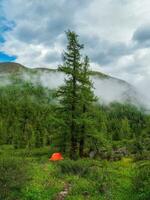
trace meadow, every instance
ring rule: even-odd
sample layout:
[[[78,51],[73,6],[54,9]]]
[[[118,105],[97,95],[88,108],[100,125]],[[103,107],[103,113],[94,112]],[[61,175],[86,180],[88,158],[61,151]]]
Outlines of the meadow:
[[[49,161],[49,158],[53,152],[50,147],[38,148],[30,150],[28,149],[20,149],[14,150],[12,146],[8,145],[2,145],[0,148],[0,169],[1,173],[0,182],[0,200],[57,200],[61,199],[72,200],[82,200],[86,199],[95,200],[125,200],[129,199],[134,200],[149,200],[150,194],[150,161],[137,161],[132,157],[124,157],[118,161],[109,161],[105,160],[84,158],[76,161],[71,160],[64,155],[64,160],[55,162]],[[63,198],[60,194],[64,191],[66,192]]]

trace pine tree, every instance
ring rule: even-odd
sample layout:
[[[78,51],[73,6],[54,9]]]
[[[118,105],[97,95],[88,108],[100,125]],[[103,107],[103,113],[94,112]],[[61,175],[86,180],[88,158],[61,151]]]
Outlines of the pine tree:
[[[84,153],[85,139],[86,141],[87,135],[89,130],[91,130],[91,126],[93,128],[92,124],[93,126],[92,120],[90,116],[91,112],[90,114],[91,108],[93,103],[96,99],[92,90],[93,86],[93,85],[90,79],[89,61],[89,59],[87,55],[84,59],[84,64],[83,62],[81,81],[80,79],[81,85],[81,96],[80,100],[81,112],[81,130],[79,140],[79,153],[80,157],[83,157]]]
[[[59,66],[59,71],[65,73],[66,77],[64,86],[62,86],[58,92],[58,96],[60,97],[60,103],[62,106],[61,110],[63,114],[63,116],[65,123],[65,127],[66,133],[68,136],[66,140],[70,139],[70,158],[75,159],[77,158],[78,142],[78,125],[79,109],[80,89],[81,70],[82,66],[80,50],[83,49],[83,45],[80,44],[78,39],[78,35],[74,32],[69,31],[65,34],[67,34],[68,43],[66,53],[65,51],[63,56],[64,60],[64,64],[61,66]],[[62,142],[67,143],[67,141]]]

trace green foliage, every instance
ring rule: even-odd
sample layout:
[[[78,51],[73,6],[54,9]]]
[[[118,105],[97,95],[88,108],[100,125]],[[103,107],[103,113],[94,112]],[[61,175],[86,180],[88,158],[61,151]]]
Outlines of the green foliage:
[[[56,199],[56,198],[60,191],[63,191],[66,184],[71,185],[66,199],[81,199],[110,200],[110,199],[117,200],[124,200],[128,199],[135,200],[147,200],[149,196],[149,161],[137,162],[135,164],[131,158],[124,158],[116,162],[105,161],[101,160],[100,161],[91,159],[80,159],[76,161],[65,158],[63,161],[53,162],[48,161],[49,154],[51,153],[48,148],[39,148],[31,150],[19,149],[13,149],[13,147],[5,145],[0,147],[0,155],[1,153],[0,166],[1,173],[0,182],[1,186],[0,189],[0,199],[17,200],[43,200]],[[7,182],[7,188],[3,181]]]
[[[21,85],[16,84],[0,88],[0,144],[13,144],[17,148],[23,148],[27,147],[29,148],[38,147],[52,143],[52,133],[55,134],[54,120],[55,122],[55,115],[53,111],[55,109],[55,105],[52,105],[49,103],[52,98],[52,92],[40,86],[34,86],[30,83],[22,83]]]
[[[63,184],[61,180],[59,180],[55,177],[58,171],[57,168],[56,168],[49,163],[40,164],[36,162],[33,162],[29,169],[30,177],[30,181],[27,182],[29,183],[24,186],[22,193],[23,191],[22,199],[25,200],[31,199],[32,200],[52,200],[56,198],[57,193],[61,190],[62,190]]]
[[[0,159],[0,170],[1,174],[0,179],[0,199],[3,200],[20,200],[22,196],[22,189],[25,185],[28,179],[27,170],[27,164],[25,159],[22,159],[14,157],[15,158],[11,157],[10,158],[8,154],[6,158],[2,157]]]
[[[40,147],[50,145],[54,145],[55,151],[61,151],[65,148],[67,155],[69,152],[71,139],[68,128],[69,122],[66,117],[70,115],[60,114],[60,106],[54,98],[54,91],[49,90],[40,86],[35,86],[30,83],[22,82],[0,88],[0,144],[13,144],[15,148],[25,148],[32,149],[36,147]],[[150,138],[150,120],[149,116],[143,113],[134,106],[132,105],[114,103],[108,106],[101,106],[97,104],[88,107],[86,114],[81,114],[78,118],[78,127],[76,131],[79,133],[78,138],[79,143],[81,136],[85,135],[84,150],[84,156],[88,156],[90,151],[101,152],[100,155],[104,158],[110,158],[107,154],[112,154],[114,150],[117,151],[121,148],[126,148],[128,154],[136,154],[136,159],[149,159],[150,144],[149,146]],[[106,152],[107,156],[102,152]],[[84,130],[82,126],[84,123]]]
[[[90,167],[94,166],[94,161],[81,159],[77,161],[70,160],[66,159],[67,160],[62,161],[59,163],[58,163],[60,167],[62,173],[65,174],[69,174],[81,176],[81,177],[88,176],[90,168]],[[95,162],[96,164],[96,161]]]
[[[139,162],[136,168],[135,175],[135,176],[133,180],[134,187],[134,191],[137,195],[137,200],[149,200],[150,196],[150,161],[145,161],[143,162]]]
[[[62,162],[58,163],[61,170],[62,175],[59,177],[67,178],[68,182],[71,184],[72,188],[71,192],[67,199],[72,199],[74,195],[78,199],[87,197],[93,199],[94,199],[101,196],[103,200],[106,197],[110,197],[111,185],[110,177],[111,173],[109,171],[107,162],[101,162],[101,163],[95,160],[82,159],[82,160],[75,161],[71,160],[66,160]]]
[[[83,49],[83,45],[79,44],[78,35],[74,32],[69,31],[66,33],[68,41],[67,49],[63,56],[64,62],[62,66],[59,66],[59,71],[63,72],[66,75],[65,84],[59,88],[57,95],[59,97],[60,107],[60,111],[62,118],[64,122],[62,128],[66,130],[63,134],[63,140],[61,141],[64,145],[64,151],[66,151],[66,146],[68,142],[70,145],[70,158],[77,159],[79,153],[80,158],[84,155],[85,141],[87,137],[88,131],[91,124],[90,121],[92,119],[89,112],[93,102],[94,102],[94,94],[92,90],[92,85],[91,81],[89,77],[90,73],[89,68],[89,58],[86,56],[83,62],[82,60],[81,51]],[[79,145],[79,150],[77,149]]]
[[[80,87],[81,71],[82,67],[80,51],[83,47],[84,46],[79,43],[78,37],[75,32],[68,31],[66,34],[67,36],[68,41],[67,50],[68,51],[64,52],[63,59],[64,57],[64,62],[62,66],[59,66],[59,71],[64,72],[67,77],[65,80],[65,85],[60,87],[58,91],[57,96],[59,97],[60,107],[61,105],[60,112],[60,113],[64,121],[64,123],[62,129],[65,129],[65,131],[62,142],[64,143],[64,152],[66,149],[66,144],[69,139],[70,147],[70,157],[74,159],[77,159],[78,153],[77,154],[78,133],[77,127],[78,127],[79,107],[80,91]]]

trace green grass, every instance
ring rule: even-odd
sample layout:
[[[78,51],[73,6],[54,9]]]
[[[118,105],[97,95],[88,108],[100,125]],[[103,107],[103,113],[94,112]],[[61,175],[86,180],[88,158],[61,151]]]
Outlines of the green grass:
[[[11,163],[15,162],[16,170],[19,170],[18,165],[24,169],[19,172],[24,181],[23,185],[19,177],[16,182],[12,183],[10,179],[4,181],[9,181],[8,186],[9,192],[6,196],[4,200],[55,200],[59,192],[63,190],[65,184],[70,184],[70,190],[65,200],[80,200],[84,199],[97,200],[138,200],[137,193],[133,190],[134,186],[133,182],[135,175],[135,169],[138,163],[133,162],[132,158],[124,158],[120,161],[115,162],[101,161],[103,160],[80,159],[77,161],[72,161],[67,158],[63,161],[55,162],[54,163],[49,161],[49,157],[52,152],[48,147],[39,149],[27,150],[15,150],[10,146],[1,146],[0,149],[1,160],[5,159],[5,161],[8,161],[9,165],[7,163],[8,171],[11,170]],[[13,169],[13,178],[18,177],[14,167]],[[2,200],[2,191],[1,189],[0,198]],[[17,190],[13,189],[17,186]],[[22,184],[16,184],[20,182]],[[7,174],[10,176],[10,173]],[[6,179],[6,176],[3,178]]]

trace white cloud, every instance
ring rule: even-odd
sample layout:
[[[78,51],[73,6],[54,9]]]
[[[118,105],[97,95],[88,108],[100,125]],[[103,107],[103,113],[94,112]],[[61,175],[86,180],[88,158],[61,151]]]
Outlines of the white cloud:
[[[82,42],[86,44],[86,53],[88,53],[92,60],[92,64],[93,68],[126,80],[138,86],[140,81],[147,82],[148,77],[147,76],[150,72],[150,56],[150,47],[145,45],[137,40],[140,33],[140,39],[146,35],[146,40],[148,40],[150,28],[142,28],[149,24],[150,14],[150,0],[92,0],[94,1],[86,0],[58,0],[60,1],[52,0],[49,1],[45,0],[1,0],[1,6],[3,9],[3,14],[8,21],[13,21],[15,25],[12,30],[4,33],[5,43],[1,45],[0,50],[5,52],[8,54],[17,56],[17,62],[32,67],[56,67],[61,61],[61,53],[65,45],[65,38],[64,31],[69,28],[75,30],[81,37]]]

